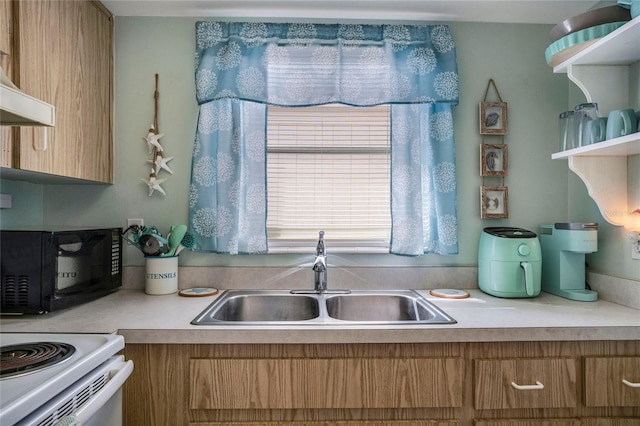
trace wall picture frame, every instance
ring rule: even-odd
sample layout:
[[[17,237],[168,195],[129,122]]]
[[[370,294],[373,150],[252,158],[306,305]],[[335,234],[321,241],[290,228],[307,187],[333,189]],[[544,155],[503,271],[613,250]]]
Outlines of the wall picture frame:
[[[487,186],[481,186],[481,219],[491,219],[508,218],[508,188],[505,186],[497,186],[493,187]]]
[[[492,176],[503,177],[508,175],[508,146],[504,144],[497,145],[481,143],[480,164],[481,176]]]
[[[508,122],[507,103],[503,102],[480,102],[479,111],[480,134],[487,135],[503,135],[507,134],[508,128]]]

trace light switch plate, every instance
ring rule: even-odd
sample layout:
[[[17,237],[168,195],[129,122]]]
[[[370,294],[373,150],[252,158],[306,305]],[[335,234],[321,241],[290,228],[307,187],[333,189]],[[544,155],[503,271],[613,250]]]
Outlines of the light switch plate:
[[[631,244],[632,255],[632,259],[639,260],[640,260],[640,241]]]

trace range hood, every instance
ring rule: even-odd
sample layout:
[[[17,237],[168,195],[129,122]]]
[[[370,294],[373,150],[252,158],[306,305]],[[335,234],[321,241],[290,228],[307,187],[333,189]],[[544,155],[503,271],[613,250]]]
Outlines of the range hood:
[[[55,122],[55,107],[47,103],[26,94],[22,92],[15,86],[4,72],[0,66],[0,125],[5,126],[54,126]]]

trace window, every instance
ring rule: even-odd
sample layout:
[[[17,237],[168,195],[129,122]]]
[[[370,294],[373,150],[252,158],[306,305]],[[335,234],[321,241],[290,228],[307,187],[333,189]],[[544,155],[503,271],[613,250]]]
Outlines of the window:
[[[354,107],[338,104],[293,108],[269,106],[267,124],[267,165],[268,199],[267,222],[270,252],[307,250],[316,242],[319,230],[324,230],[335,251],[379,251],[388,252],[390,229],[390,111],[389,105],[371,107]]]

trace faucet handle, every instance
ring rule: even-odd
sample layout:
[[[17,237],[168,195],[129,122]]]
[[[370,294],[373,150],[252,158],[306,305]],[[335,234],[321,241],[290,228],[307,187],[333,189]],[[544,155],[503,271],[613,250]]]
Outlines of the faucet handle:
[[[323,238],[324,236],[324,231],[320,231],[319,234],[319,238],[316,249],[316,255],[325,255],[325,246]]]

